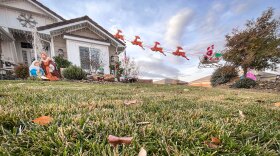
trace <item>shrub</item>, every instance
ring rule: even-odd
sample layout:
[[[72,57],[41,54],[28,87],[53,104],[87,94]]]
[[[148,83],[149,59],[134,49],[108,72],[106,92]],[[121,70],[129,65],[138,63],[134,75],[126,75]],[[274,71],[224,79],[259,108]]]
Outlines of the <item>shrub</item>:
[[[224,66],[222,67],[221,67],[217,69],[216,70],[212,75],[211,78],[211,84],[212,86],[216,86],[218,85],[227,83],[231,81],[232,79],[237,77],[238,76],[238,72],[237,72],[235,67],[233,66]]]
[[[237,88],[251,88],[255,87],[257,83],[253,80],[248,78],[243,78],[245,79],[241,79],[235,82],[232,87]]]
[[[19,64],[15,69],[15,73],[17,78],[26,79],[29,77],[29,69],[27,65],[23,64]]]
[[[81,80],[86,78],[86,73],[87,72],[83,71],[83,69],[74,65],[75,66],[71,66],[63,70],[62,73],[64,77],[65,78],[71,80]]]
[[[58,69],[60,70],[60,68],[68,68],[72,63],[66,59],[65,59],[61,56],[57,56],[53,57]]]

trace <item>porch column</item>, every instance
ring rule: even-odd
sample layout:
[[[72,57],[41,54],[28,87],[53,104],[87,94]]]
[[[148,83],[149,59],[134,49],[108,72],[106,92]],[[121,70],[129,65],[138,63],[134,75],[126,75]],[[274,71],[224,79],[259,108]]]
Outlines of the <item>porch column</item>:
[[[51,36],[51,46],[50,44],[51,50],[51,57],[54,57],[55,55],[54,45],[53,36]]]

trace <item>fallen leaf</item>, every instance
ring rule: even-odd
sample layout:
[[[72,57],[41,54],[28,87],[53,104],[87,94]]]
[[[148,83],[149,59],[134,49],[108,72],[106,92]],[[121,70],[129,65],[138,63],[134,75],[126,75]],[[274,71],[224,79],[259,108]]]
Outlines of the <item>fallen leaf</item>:
[[[50,122],[54,119],[48,116],[43,116],[38,118],[37,118],[31,121],[33,121],[33,122],[38,124],[41,125],[46,125],[50,123]]]
[[[111,145],[115,147],[120,144],[125,144],[127,145],[131,144],[133,138],[131,137],[119,137],[111,135],[109,135],[108,140],[108,141]]]
[[[215,144],[216,145],[220,145],[221,143],[220,139],[216,137],[212,137],[211,139],[211,143]]]
[[[147,156],[147,151],[142,147],[140,150],[139,154],[137,155],[140,156]]]
[[[245,116],[241,110],[239,110],[239,114],[241,118],[245,118]]]
[[[216,149],[220,147],[219,146],[211,142],[209,142],[205,141],[204,144],[208,146],[208,147],[212,149]]]
[[[129,100],[131,101],[126,100],[125,99],[124,104],[128,106],[129,105],[138,103],[137,102],[137,100]]]
[[[276,107],[280,107],[280,102],[274,104]]]
[[[137,125],[145,125],[150,124],[150,122],[138,122]]]

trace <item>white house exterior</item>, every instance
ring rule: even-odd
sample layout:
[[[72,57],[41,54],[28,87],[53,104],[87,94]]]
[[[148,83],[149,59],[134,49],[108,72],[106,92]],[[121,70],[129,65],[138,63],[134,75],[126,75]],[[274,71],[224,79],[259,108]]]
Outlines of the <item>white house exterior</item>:
[[[125,44],[119,40],[87,16],[66,20],[36,0],[0,0],[0,53],[2,60],[16,64],[22,63],[30,65],[33,60],[39,58],[40,52],[45,51],[52,57],[57,55],[61,55],[70,61],[75,65],[79,66],[86,70],[92,69],[88,61],[97,58],[102,62],[106,74],[110,73],[109,67],[111,60],[110,58],[118,52],[122,52],[125,48]],[[34,44],[34,40],[40,42],[42,50],[38,50]],[[5,64],[1,66],[6,68]]]

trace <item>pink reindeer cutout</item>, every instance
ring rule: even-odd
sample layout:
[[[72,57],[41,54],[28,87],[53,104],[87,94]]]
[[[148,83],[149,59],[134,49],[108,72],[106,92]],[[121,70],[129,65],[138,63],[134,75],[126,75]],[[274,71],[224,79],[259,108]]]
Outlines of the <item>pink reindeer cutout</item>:
[[[172,53],[173,55],[183,57],[187,59],[188,60],[190,59],[186,57],[186,53],[184,52],[182,47],[178,46],[176,51]]]
[[[159,42],[155,42],[154,48],[153,46],[151,49],[152,51],[159,52],[166,56],[167,55],[163,52],[163,48],[159,46],[161,44]]]
[[[131,43],[134,45],[140,46],[143,50],[145,50],[143,46],[143,42],[141,41],[139,40],[141,40],[139,36],[135,36],[135,38]]]
[[[125,42],[124,37],[122,34],[122,30],[119,30],[118,28],[116,35],[115,33],[114,37],[123,41],[124,42]]]

